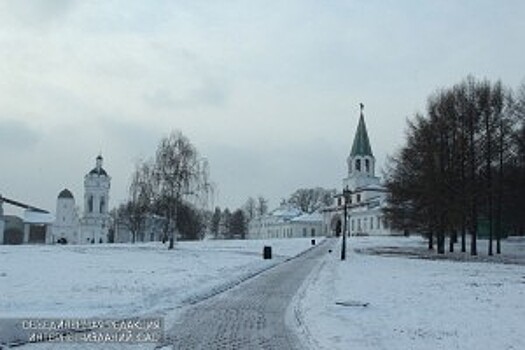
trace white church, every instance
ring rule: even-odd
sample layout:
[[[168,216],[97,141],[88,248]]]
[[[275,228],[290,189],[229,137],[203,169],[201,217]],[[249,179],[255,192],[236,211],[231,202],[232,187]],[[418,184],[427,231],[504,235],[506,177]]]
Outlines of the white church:
[[[364,106],[361,104],[359,119],[350,153],[347,159],[348,172],[342,182],[342,187],[347,194],[346,209],[347,213],[346,228],[347,235],[398,235],[402,233],[392,229],[384,218],[383,209],[387,204],[387,195],[385,187],[381,185],[380,179],[375,173],[375,158],[372,151],[365,123],[363,110]],[[345,210],[345,197],[343,191],[335,195],[332,205],[325,207],[321,211],[310,214],[303,213],[297,209],[288,207],[285,203],[265,216],[253,219],[248,225],[248,238],[254,239],[329,236],[341,236],[345,228],[344,214]]]
[[[401,233],[392,229],[384,218],[382,210],[387,204],[386,188],[380,184],[380,179],[375,173],[375,160],[370,143],[365,123],[363,110],[364,106],[360,103],[360,115],[351,150],[347,160],[348,173],[341,183],[343,188],[347,194],[346,203],[347,214],[346,227],[347,235],[397,235]],[[332,205],[323,209],[323,215],[324,235],[329,236],[340,236],[345,229],[344,225],[345,195],[342,191],[335,196]]]
[[[111,178],[103,168],[103,159],[100,154],[96,159],[96,166],[84,176],[84,187],[83,212],[80,216],[73,194],[67,189],[62,190],[59,194],[57,199],[56,218],[53,227],[53,234],[56,242],[72,244],[108,243],[109,223],[110,219],[108,210],[109,202],[109,194]]]

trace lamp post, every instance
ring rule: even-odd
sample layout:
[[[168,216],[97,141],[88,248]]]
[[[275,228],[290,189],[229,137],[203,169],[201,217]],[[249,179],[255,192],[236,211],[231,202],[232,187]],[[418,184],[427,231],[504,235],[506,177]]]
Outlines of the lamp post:
[[[345,187],[343,190],[344,206],[344,216],[343,235],[341,253],[341,260],[345,260],[346,258],[346,246],[347,226],[347,202],[348,204],[350,198],[351,192],[348,188],[349,187]]]

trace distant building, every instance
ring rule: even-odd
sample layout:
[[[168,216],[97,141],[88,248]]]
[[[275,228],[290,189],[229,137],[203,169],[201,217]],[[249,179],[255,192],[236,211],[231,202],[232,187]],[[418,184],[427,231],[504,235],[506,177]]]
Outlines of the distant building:
[[[84,213],[81,222],[81,242],[86,242],[106,243],[108,239],[109,225],[109,214],[108,210],[110,185],[111,179],[102,166],[103,159],[100,154],[96,159],[96,167],[91,170],[84,178]]]
[[[52,224],[54,217],[48,212],[17,201],[0,196],[0,244],[17,244],[50,243],[53,241],[52,232]],[[4,215],[3,208],[4,201],[5,203],[26,209],[25,210],[22,218],[14,215]]]
[[[53,227],[55,238],[55,240],[65,243],[77,244],[85,242],[80,242],[80,221],[77,208],[75,204],[75,200],[73,194],[68,189],[64,189],[58,194],[56,209],[56,218]]]
[[[111,178],[103,168],[103,159],[100,154],[96,159],[96,166],[84,176],[84,208],[83,215],[79,217],[79,211],[76,206],[73,194],[67,189],[62,190],[59,194],[57,200],[56,218],[53,226],[54,238],[54,242],[77,244],[98,243],[104,243],[108,242],[109,225],[109,214],[108,210],[109,202],[109,194]]]
[[[384,218],[382,210],[386,205],[386,189],[381,185],[380,180],[375,174],[375,160],[370,143],[365,123],[362,104],[361,111],[358,125],[350,153],[347,159],[348,173],[342,182],[343,188],[348,189],[351,194],[347,206],[347,232],[351,235],[390,235],[399,234],[399,232],[392,230]],[[344,228],[344,211],[345,199],[341,191],[334,198],[333,204],[323,209],[324,223],[324,234],[328,236],[340,236]]]
[[[162,241],[163,230],[166,223],[166,218],[157,215],[151,214],[146,216],[143,227],[136,235],[135,242],[149,242]],[[114,243],[129,243],[133,242],[133,236],[130,229],[128,224],[126,222],[119,220],[117,224],[114,225]]]
[[[311,214],[304,213],[298,209],[283,204],[268,214],[254,219],[249,222],[247,238],[252,239],[283,238],[308,237],[316,237],[322,235],[323,222],[323,218],[322,214],[316,212]]]

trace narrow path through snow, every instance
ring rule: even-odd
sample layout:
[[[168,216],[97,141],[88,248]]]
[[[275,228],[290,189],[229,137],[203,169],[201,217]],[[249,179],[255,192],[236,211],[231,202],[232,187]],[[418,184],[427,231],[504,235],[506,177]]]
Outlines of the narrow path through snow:
[[[185,313],[166,334],[166,342],[162,346],[172,345],[174,349],[288,349],[301,348],[294,332],[289,331],[285,321],[286,310],[296,292],[310,272],[319,262],[321,257],[328,253],[328,246],[331,241],[327,240],[316,247],[255,277],[224,293],[204,301],[188,309]]]

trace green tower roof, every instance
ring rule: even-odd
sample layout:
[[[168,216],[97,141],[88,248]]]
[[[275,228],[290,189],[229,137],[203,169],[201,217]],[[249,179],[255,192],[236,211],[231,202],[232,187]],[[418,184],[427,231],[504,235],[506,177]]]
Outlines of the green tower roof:
[[[350,156],[369,156],[373,157],[373,155],[369,140],[365,123],[364,119],[363,110],[364,106],[360,103],[361,109],[360,117],[357,129],[355,135],[351,151]]]

